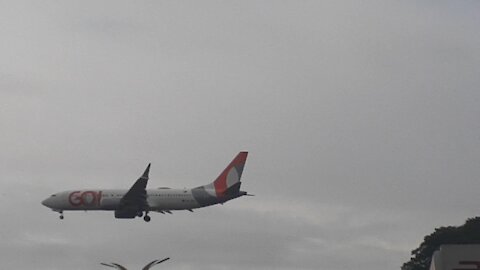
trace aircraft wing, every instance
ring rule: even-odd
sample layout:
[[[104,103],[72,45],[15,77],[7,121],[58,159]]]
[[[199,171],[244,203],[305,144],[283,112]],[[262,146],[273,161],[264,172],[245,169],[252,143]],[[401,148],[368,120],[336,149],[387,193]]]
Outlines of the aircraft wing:
[[[122,270],[127,270],[127,268],[125,268],[125,267],[121,265],[116,263],[113,263],[111,264],[117,267],[117,269]]]
[[[134,184],[129,190],[122,198],[120,202],[120,209],[118,210],[125,211],[131,211],[135,213],[148,209],[148,204],[146,198],[147,198],[146,189],[147,184],[149,177],[150,163],[143,174]]]
[[[170,259],[168,256],[167,258],[160,260],[155,260],[146,265],[143,269],[142,267],[142,270],[148,270],[155,265],[159,264]]]
[[[121,270],[127,270],[127,268],[126,268],[121,265],[114,263],[109,264],[105,263],[101,263],[101,265],[107,266],[113,268],[115,268]]]

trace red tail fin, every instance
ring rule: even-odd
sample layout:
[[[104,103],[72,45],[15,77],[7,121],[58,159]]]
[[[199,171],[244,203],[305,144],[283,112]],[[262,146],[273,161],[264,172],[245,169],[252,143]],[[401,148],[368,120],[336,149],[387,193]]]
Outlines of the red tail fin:
[[[247,158],[248,152],[240,152],[231,162],[217,178],[213,183],[217,196],[222,195],[232,192],[238,192],[240,188],[240,180]]]

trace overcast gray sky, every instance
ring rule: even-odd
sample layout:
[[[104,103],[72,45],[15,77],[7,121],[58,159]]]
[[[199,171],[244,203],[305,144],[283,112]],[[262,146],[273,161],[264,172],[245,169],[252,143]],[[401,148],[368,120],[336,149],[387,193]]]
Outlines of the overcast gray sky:
[[[158,269],[353,269],[364,270],[397,269],[409,258],[409,254],[436,226],[461,225],[467,218],[479,215],[480,137],[480,1],[77,1],[0,1],[0,215],[0,249],[1,269],[102,269],[99,262],[117,262],[136,270],[155,258],[173,257]],[[150,224],[139,220],[115,220],[110,212],[66,213],[66,220],[60,221],[57,214],[42,206],[40,201],[54,192],[78,188],[128,188],[142,172],[148,162],[152,162],[149,187],[193,187],[211,182],[241,149],[251,152],[243,176],[243,189],[258,196],[241,198],[219,206],[168,215],[153,215]]]

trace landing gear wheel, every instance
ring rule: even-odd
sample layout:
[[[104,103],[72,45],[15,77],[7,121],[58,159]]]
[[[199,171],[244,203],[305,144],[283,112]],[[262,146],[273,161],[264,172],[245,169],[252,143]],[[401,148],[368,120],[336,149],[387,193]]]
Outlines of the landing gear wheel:
[[[150,216],[149,216],[146,214],[143,219],[144,219],[145,222],[149,222],[151,220]]]
[[[58,217],[62,220],[64,219],[64,218],[63,214],[62,214]]]
[[[137,213],[137,217],[142,217],[143,215],[143,211],[142,213],[141,211]]]

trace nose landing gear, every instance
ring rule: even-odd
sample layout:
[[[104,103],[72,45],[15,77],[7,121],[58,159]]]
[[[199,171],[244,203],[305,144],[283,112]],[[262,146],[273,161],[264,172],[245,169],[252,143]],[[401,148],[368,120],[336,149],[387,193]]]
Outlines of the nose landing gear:
[[[63,220],[64,219],[63,212],[64,211],[59,211],[60,214],[59,219]]]

